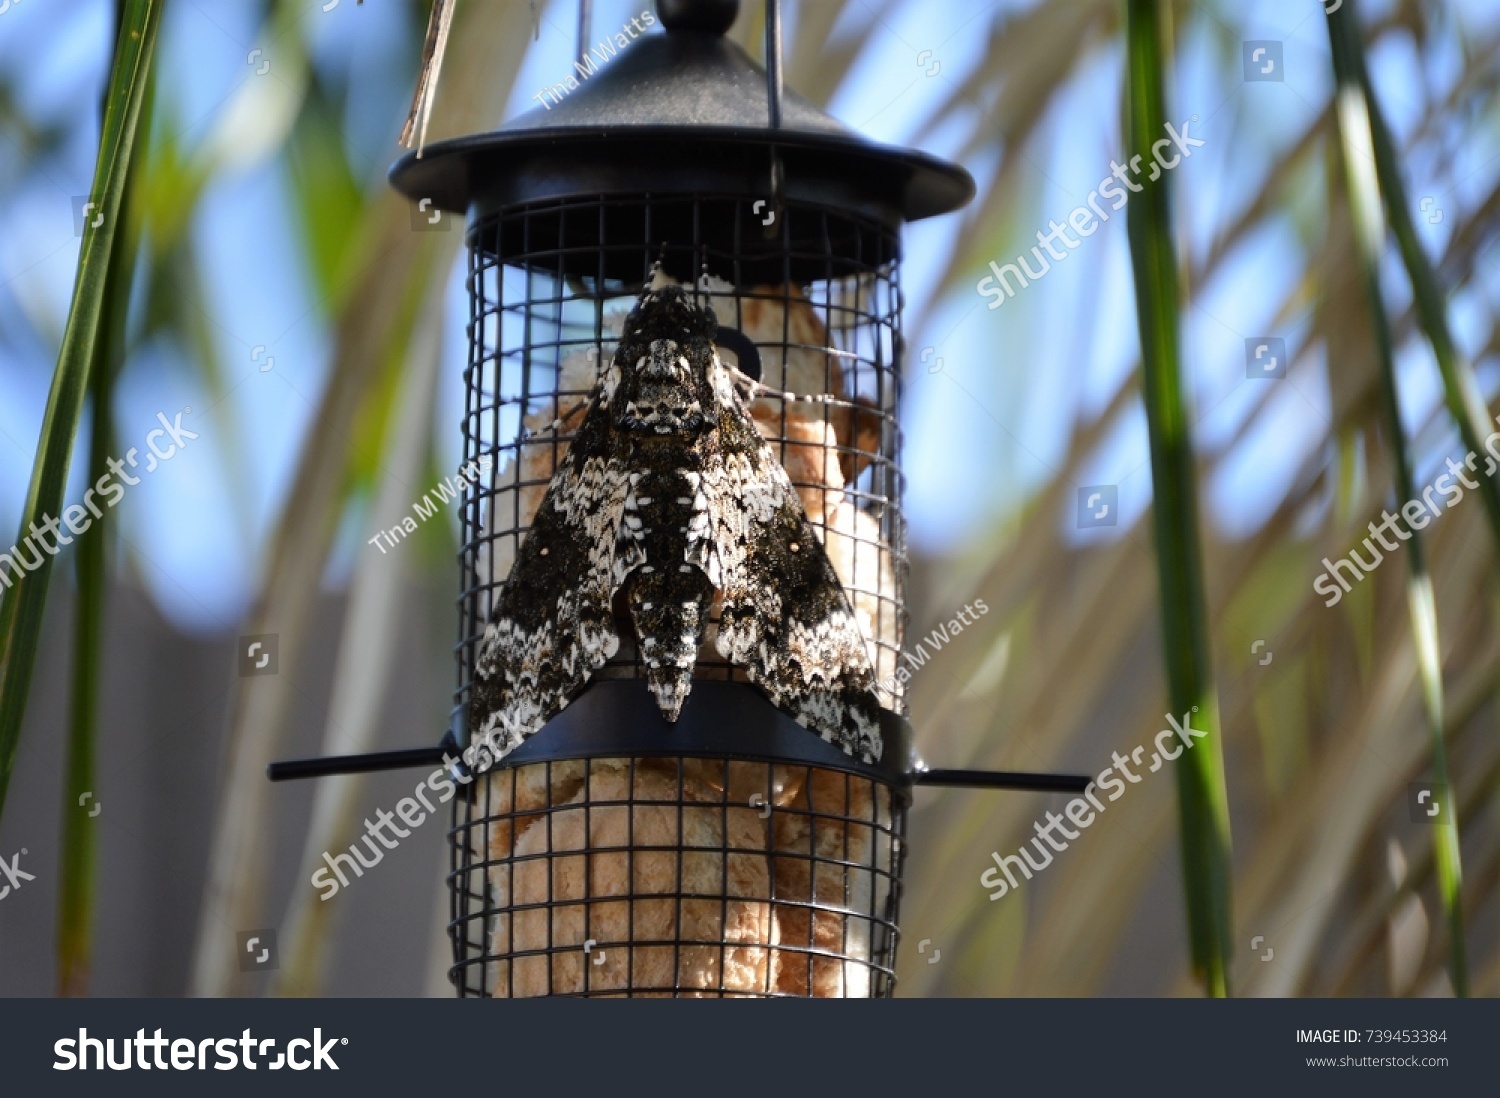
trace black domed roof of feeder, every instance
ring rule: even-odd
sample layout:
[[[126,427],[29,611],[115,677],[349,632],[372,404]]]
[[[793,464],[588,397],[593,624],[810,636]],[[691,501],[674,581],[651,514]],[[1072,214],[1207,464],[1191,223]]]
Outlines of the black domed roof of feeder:
[[[390,182],[406,196],[478,220],[499,209],[525,203],[579,196],[638,194],[772,199],[772,150],[783,164],[785,201],[822,204],[864,213],[890,225],[956,210],[974,196],[974,181],[965,169],[921,152],[868,141],[788,88],[782,95],[780,127],[771,127],[767,74],[740,46],[724,37],[739,5],[727,1],[659,3],[665,33],[648,32],[606,61],[556,104],[531,109],[492,132],[442,140],[402,157],[391,169]]]

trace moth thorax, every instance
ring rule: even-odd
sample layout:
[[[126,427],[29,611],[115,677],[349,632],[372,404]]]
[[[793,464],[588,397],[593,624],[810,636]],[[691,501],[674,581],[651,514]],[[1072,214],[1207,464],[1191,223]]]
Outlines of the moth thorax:
[[[628,430],[659,435],[696,434],[707,428],[708,423],[696,394],[690,390],[676,384],[644,384],[639,386],[632,398],[627,400],[620,412],[620,424]]]
[[[674,381],[684,385],[691,384],[691,364],[676,341],[669,339],[656,339],[651,342],[648,354],[642,357],[639,368],[641,378],[656,381]]]
[[[625,429],[659,435],[693,433],[702,430],[707,423],[699,397],[699,387],[693,374],[690,360],[674,340],[660,339],[650,343],[649,352],[638,359],[632,385],[619,412],[620,422]]]

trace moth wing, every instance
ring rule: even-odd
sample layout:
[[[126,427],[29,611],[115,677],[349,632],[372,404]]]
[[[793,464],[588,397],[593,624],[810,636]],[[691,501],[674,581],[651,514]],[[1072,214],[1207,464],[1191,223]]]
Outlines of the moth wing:
[[[778,707],[845,752],[871,762],[882,754],[874,670],[867,643],[848,598],[791,481],[741,404],[734,398],[723,403],[718,440],[721,461],[707,463],[703,483],[713,529],[714,559],[710,573],[723,595],[717,641],[719,655],[742,668]]]
[[[613,595],[623,577],[616,562],[616,542],[629,485],[629,472],[609,421],[608,407],[596,395],[551,482],[495,602],[477,654],[470,715],[471,743],[493,736],[501,758],[563,709],[578,690],[618,650],[619,638],[611,609]]]

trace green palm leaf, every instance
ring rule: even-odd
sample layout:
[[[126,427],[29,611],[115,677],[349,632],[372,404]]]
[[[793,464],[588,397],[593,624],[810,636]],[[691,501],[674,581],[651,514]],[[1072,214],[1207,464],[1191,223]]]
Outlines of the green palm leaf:
[[[1182,387],[1177,324],[1178,279],[1168,175],[1164,174],[1132,198],[1127,215],[1142,353],[1142,378],[1149,432],[1162,631],[1171,713],[1192,718],[1193,727],[1208,733],[1177,761],[1181,844],[1193,964],[1211,995],[1229,994],[1231,865],[1229,823],[1198,529],[1194,451]],[[1165,134],[1163,21],[1156,0],[1127,0],[1128,147],[1144,153]]]
[[[97,790],[94,772],[103,640],[102,622],[106,592],[106,566],[112,541],[108,522],[98,519],[92,536],[80,538],[74,559],[78,591],[75,618],[73,679],[63,805],[57,952],[59,995],[86,995],[91,957],[96,827],[84,801]],[[92,409],[87,482],[94,483],[109,472],[107,461],[113,454],[113,386],[127,355],[126,324],[143,211],[140,182],[145,166],[154,90],[147,90],[147,105],[131,157],[125,192],[109,262],[108,287],[90,382]]]
[[[123,13],[107,92],[98,159],[90,193],[99,215],[85,221],[73,297],[40,433],[37,454],[16,541],[19,546],[28,537],[31,524],[39,525],[61,512],[71,454],[99,349],[105,305],[111,294],[111,275],[119,269],[111,261],[116,247],[130,165],[139,130],[161,14],[162,0],[130,0]],[[9,585],[0,606],[0,813],[4,807],[31,680],[52,562],[51,555],[43,555],[40,567]]]
[[[1393,342],[1380,288],[1379,263],[1386,235],[1381,193],[1389,177],[1380,171],[1383,159],[1375,149],[1376,109],[1367,96],[1368,85],[1353,3],[1328,14],[1344,172],[1381,378],[1382,394],[1398,504],[1418,498],[1402,424],[1393,353]],[[1409,562],[1408,601],[1436,780],[1450,789],[1446,760],[1443,675],[1436,606],[1421,531],[1411,526],[1406,550]],[[1449,972],[1456,995],[1467,995],[1467,983],[1461,891],[1462,871],[1456,818],[1448,826],[1433,827],[1438,889],[1448,929]],[[1462,425],[1473,376],[1458,368],[1449,343],[1444,379]],[[1395,166],[1388,156],[1384,161],[1389,173]],[[1450,818],[1457,798],[1450,798]]]

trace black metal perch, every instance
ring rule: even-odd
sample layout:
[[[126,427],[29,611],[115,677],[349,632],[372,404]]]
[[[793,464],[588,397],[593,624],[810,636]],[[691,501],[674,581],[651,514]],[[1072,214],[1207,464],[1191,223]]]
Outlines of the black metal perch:
[[[335,775],[444,765],[445,755],[450,759],[456,757],[456,746],[449,741],[448,747],[402,749],[353,755],[320,757],[274,762],[267,766],[268,776],[273,782]],[[1089,776],[971,769],[916,769],[911,775],[912,784],[918,786],[997,789],[1062,793],[1082,793],[1092,780]]]
[[[449,736],[440,747],[402,749],[351,755],[319,757],[273,762],[267,766],[267,775],[272,782],[337,775],[445,765],[445,760],[457,758],[460,750]],[[995,789],[1060,793],[1082,793],[1093,779],[1086,775],[1077,775],[953,768],[919,769],[911,771],[910,779],[913,786]]]

